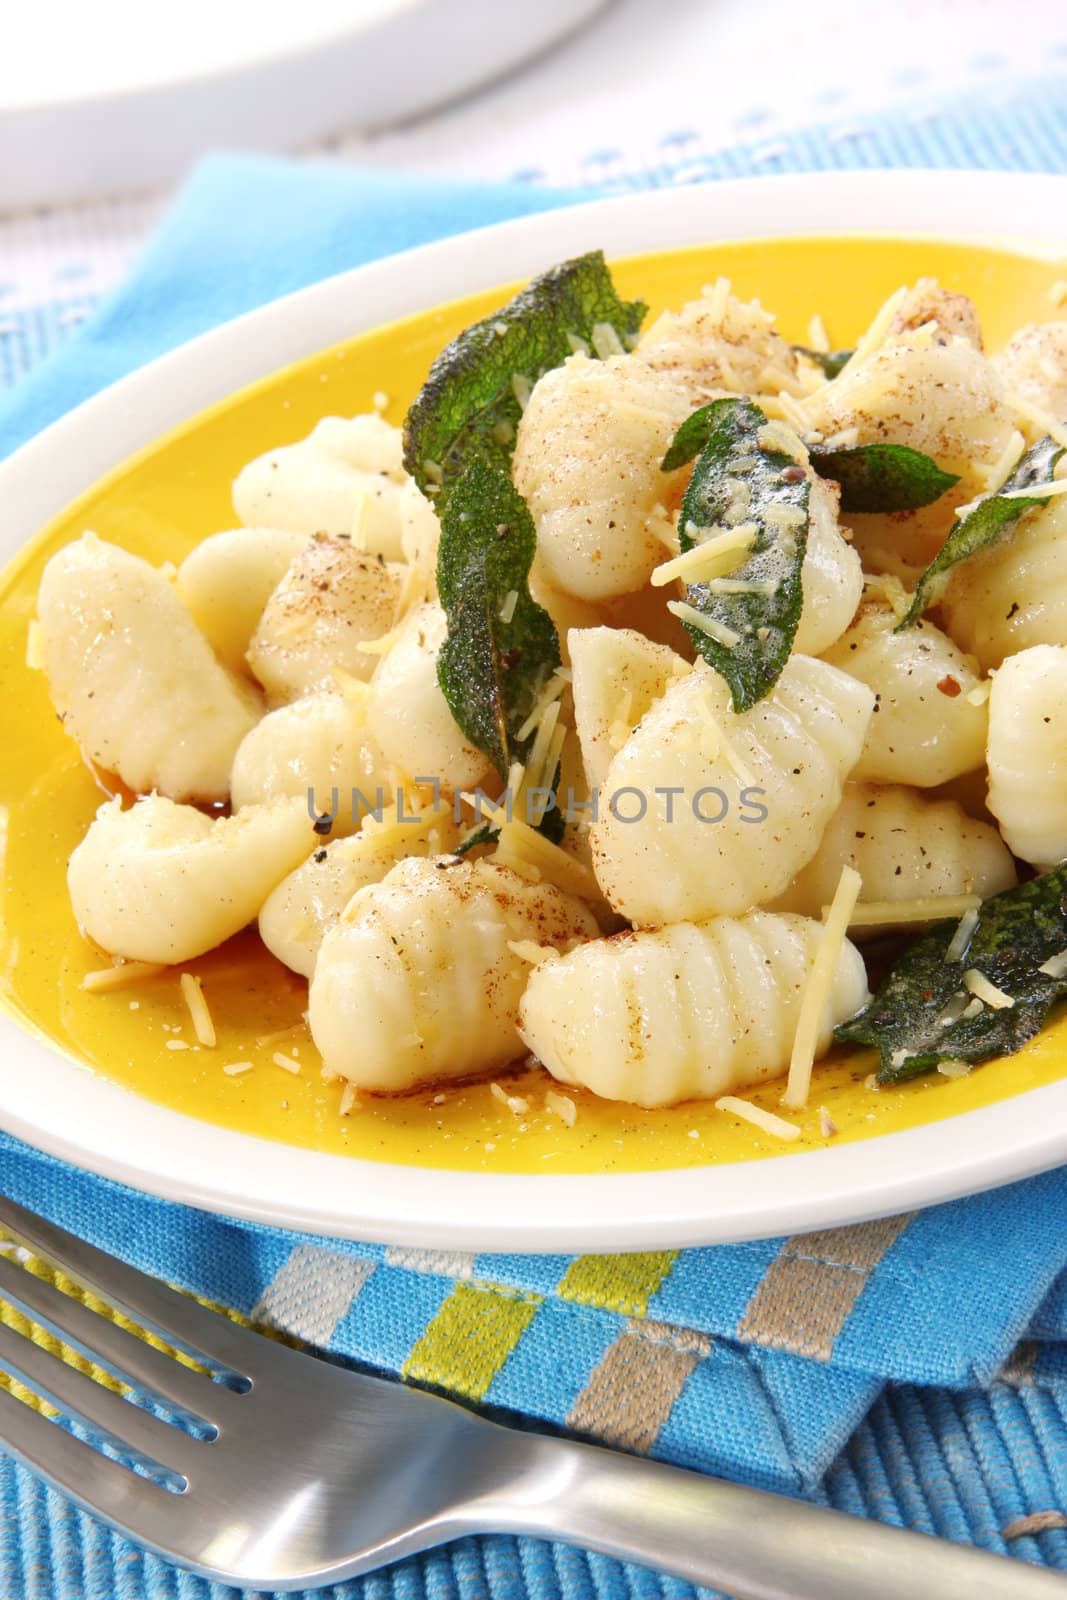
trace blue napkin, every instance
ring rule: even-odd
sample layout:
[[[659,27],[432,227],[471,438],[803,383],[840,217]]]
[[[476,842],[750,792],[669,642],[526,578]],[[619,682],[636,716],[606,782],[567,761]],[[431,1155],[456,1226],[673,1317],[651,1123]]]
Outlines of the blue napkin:
[[[456,1255],[311,1240],[207,1216],[93,1179],[5,1138],[0,1150],[0,1186],[48,1216],[186,1288],[343,1355],[447,1388],[476,1403],[567,1426],[664,1458],[1067,1567],[1067,1383],[1067,1293],[1064,1171],[897,1221],[788,1240],[613,1260]],[[85,328],[0,404],[0,455],[121,374],[224,319],[334,271],[465,228],[582,198],[519,185],[489,188],[248,159],[216,159],[202,165],[129,280]],[[1057,84],[978,107],[946,107],[909,128],[883,118],[858,131],[810,130],[768,156],[755,147],[680,166],[668,153],[652,182],[819,165],[1007,165],[1067,169],[1067,131]],[[0,1587],[34,1600],[122,1595],[223,1597],[140,1555],[5,1464],[0,1471]],[[599,1559],[519,1540],[487,1539],[404,1564],[389,1575],[338,1589],[346,1595],[514,1596],[691,1594],[689,1588]]]

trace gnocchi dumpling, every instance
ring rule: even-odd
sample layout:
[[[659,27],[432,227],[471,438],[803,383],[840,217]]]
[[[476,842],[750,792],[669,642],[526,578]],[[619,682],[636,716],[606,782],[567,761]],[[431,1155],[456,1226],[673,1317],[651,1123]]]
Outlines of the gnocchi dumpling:
[[[1045,413],[1058,423],[1067,420],[1067,320],[1024,326],[1017,331],[1003,352],[993,358],[993,363],[1007,389],[1021,400]]]
[[[392,775],[366,727],[364,706],[345,695],[321,694],[301,699],[267,714],[243,741],[234,758],[231,789],[234,810],[266,803],[279,796],[302,798],[307,816],[330,816],[334,834],[354,833],[366,808],[374,808],[379,797],[392,799]]]
[[[647,368],[666,377],[686,396],[690,411],[725,392],[757,394],[797,389],[797,359],[793,349],[775,332],[773,316],[756,301],[744,302],[730,292],[727,280],[721,278],[677,312],[666,311],[646,330],[635,355]]]
[[[46,565],[39,589],[38,610],[45,671],[52,700],[66,728],[94,764],[115,774],[134,792],[158,791],[173,799],[217,801],[227,798],[234,754],[263,711],[254,689],[225,671],[165,575],[140,558],[89,533],[56,553]]]
[[[1045,505],[1025,511],[1006,538],[959,563],[952,571],[939,609],[945,627],[960,647],[974,656],[986,671],[996,668],[1009,656],[1035,645],[1056,645],[1067,640],[1067,496],[1050,497]]]
[[[1013,857],[993,826],[968,816],[960,805],[948,799],[934,800],[910,787],[853,782],[846,785],[841,805],[832,817],[814,857],[774,903],[774,909],[818,918],[831,903],[844,867],[849,865],[861,874],[863,902],[897,901],[974,894],[986,899],[1010,887],[1017,881]]]
[[[359,889],[381,880],[402,858],[442,854],[454,848],[460,835],[450,806],[418,811],[409,798],[406,805],[396,806],[378,820],[368,815],[356,835],[336,839],[316,850],[277,885],[265,901],[259,915],[259,933],[267,947],[288,967],[310,978],[324,936]]]
[[[946,634],[926,619],[898,632],[899,616],[880,586],[869,586],[858,618],[826,653],[823,658],[868,685],[875,693],[875,707],[862,752],[852,775],[858,780],[935,787],[980,766],[984,759],[988,709],[979,697],[979,678],[974,664]]]
[[[1020,652],[1003,663],[993,680],[989,709],[989,805],[1011,850],[1021,859],[1038,866],[1051,866],[1067,858],[1067,646],[1039,645]]]
[[[633,354],[599,361],[577,354],[536,382],[519,425],[513,462],[513,480],[529,506],[537,530],[539,567],[545,580],[561,592],[594,602],[625,594],[644,586],[653,568],[666,557],[673,529],[663,503],[672,479],[660,470],[660,461],[691,406],[667,377],[652,372]]]
[[[308,536],[318,533],[353,537],[363,550],[395,561],[402,555],[403,527],[400,499],[404,480],[401,433],[375,413],[350,418],[328,417],[320,421],[305,440],[270,451],[246,465],[233,484],[233,504],[239,520],[248,525],[290,529]]]
[[[928,330],[928,338],[916,332],[881,346],[865,357],[852,359],[839,376],[809,399],[806,406],[811,423],[826,436],[841,434],[858,444],[889,442],[906,445],[932,456],[942,468],[960,475],[964,492],[982,492],[988,468],[999,460],[1014,431],[1014,415],[1005,400],[1002,385],[991,363],[969,340],[957,337],[943,343]]]
[[[656,701],[609,766],[597,818],[590,829],[595,874],[611,907],[638,926],[743,914],[780,894],[814,854],[861,749],[874,704],[872,690],[824,661],[793,655],[771,693],[742,715],[732,713],[726,681],[701,663]]]
[[[572,630],[567,637],[572,666],[575,722],[586,778],[590,789],[602,787],[612,760],[656,700],[660,699],[673,681],[688,674],[690,666],[666,646],[657,644],[632,629],[600,627]]]
[[[385,759],[415,780],[438,781],[447,789],[458,791],[475,787],[488,777],[491,768],[485,754],[470,744],[455,721],[437,679],[437,658],[447,633],[447,619],[439,604],[431,601],[413,610],[400,626],[394,644],[379,665],[371,683],[367,709],[367,726]]]
[[[310,987],[309,1024],[327,1072],[373,1092],[398,1092],[427,1082],[488,1072],[505,1066],[521,1053],[516,1017],[530,965],[512,946],[526,942],[561,948],[599,933],[590,910],[548,883],[534,883],[493,861],[404,860],[381,881],[358,893],[322,941]]]
[[[177,593],[219,658],[231,671],[247,673],[246,651],[269,598],[306,545],[306,536],[290,530],[252,527],[243,527],[213,534],[200,542],[179,566],[176,582]]]
[[[700,924],[682,922],[662,929],[619,934],[582,945],[561,957],[547,957],[534,968],[522,1000],[519,1031],[532,1052],[559,1082],[586,1087],[604,1098],[655,1108],[691,1099],[710,1099],[780,1076],[788,1065],[802,997],[822,931],[820,923],[802,917],[755,911],[741,918],[716,918]],[[835,1025],[856,1013],[869,998],[864,963],[847,938],[840,948],[818,1030],[817,1052],[826,1052]]]
[[[863,579],[860,557],[840,531],[837,518],[839,490],[809,473],[809,533],[801,570],[802,608],[792,650],[801,655],[821,655],[845,632],[853,618],[862,595]]]
[[[246,653],[250,667],[275,704],[335,687],[335,669],[360,679],[368,679],[379,661],[376,653],[360,648],[363,643],[373,643],[392,628],[400,598],[403,569],[357,550],[349,540],[320,535],[310,540],[288,569],[266,603]]]
[[[253,921],[269,893],[311,850],[317,839],[303,802],[286,798],[227,817],[210,817],[195,808],[152,794],[124,811],[117,798],[103,806],[68,862],[68,885],[75,915],[84,932],[107,952],[130,959],[171,964],[189,960],[217,946]]]

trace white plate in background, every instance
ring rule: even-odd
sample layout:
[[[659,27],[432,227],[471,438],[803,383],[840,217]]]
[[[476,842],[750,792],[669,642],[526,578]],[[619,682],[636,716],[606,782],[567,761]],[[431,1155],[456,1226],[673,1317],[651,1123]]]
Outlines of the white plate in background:
[[[334,135],[395,127],[491,82],[559,41],[603,8],[608,0],[538,0],[532,4],[508,4],[506,0],[276,0],[222,4],[215,0],[182,0],[181,6],[130,0],[19,0],[7,10],[0,60],[0,208],[16,209],[139,191],[175,179],[200,154],[214,148],[290,151]]]

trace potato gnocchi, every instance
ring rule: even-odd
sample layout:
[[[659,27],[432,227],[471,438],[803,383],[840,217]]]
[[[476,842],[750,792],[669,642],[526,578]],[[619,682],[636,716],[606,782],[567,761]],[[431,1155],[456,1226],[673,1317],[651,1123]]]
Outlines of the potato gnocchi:
[[[802,1106],[812,1067],[869,1001],[862,940],[960,920],[945,956],[965,947],[983,904],[1067,860],[1067,512],[1058,454],[1067,443],[1067,322],[1030,323],[990,355],[971,300],[926,278],[897,291],[840,359],[789,343],[766,310],[720,281],[638,333],[641,308],[621,302],[599,256],[560,267],[443,352],[402,433],[379,413],[329,418],[248,463],[232,486],[239,525],[205,536],[177,567],[159,568],[90,532],[51,558],[40,582],[35,650],[64,728],[112,791],[68,862],[72,910],[86,937],[118,960],[180,965],[256,923],[262,943],[309,988],[307,1017],[328,1094],[352,1111],[358,1093],[389,1094],[505,1070],[529,1051],[558,1083],[644,1108],[732,1096],[789,1074],[787,1108]],[[955,530],[997,497],[1030,447],[1042,454],[1023,514],[1004,518],[984,548],[958,554]],[[918,578],[940,554],[945,573],[910,614]],[[572,268],[565,323],[552,295]],[[979,985],[945,1024],[991,994]],[[487,483],[506,512],[486,521]]]

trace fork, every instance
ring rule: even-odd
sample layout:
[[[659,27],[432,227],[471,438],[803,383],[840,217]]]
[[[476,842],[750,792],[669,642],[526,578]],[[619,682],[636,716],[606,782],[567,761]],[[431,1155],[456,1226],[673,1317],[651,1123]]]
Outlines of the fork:
[[[337,1366],[257,1335],[0,1196],[0,1226],[26,1248],[194,1363],[186,1365],[0,1254],[0,1298],[124,1384],[125,1394],[106,1386],[0,1323],[0,1367],[56,1408],[54,1420],[0,1388],[0,1446],[84,1508],[141,1546],[203,1576],[241,1587],[279,1591],[335,1583],[470,1533],[491,1532],[531,1535],[577,1544],[724,1590],[738,1600],[912,1600],[919,1595],[967,1595],[969,1600],[1066,1600],[1067,1579],[1036,1567],[569,1439],[514,1431],[423,1391]]]

